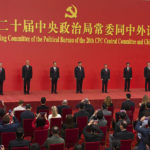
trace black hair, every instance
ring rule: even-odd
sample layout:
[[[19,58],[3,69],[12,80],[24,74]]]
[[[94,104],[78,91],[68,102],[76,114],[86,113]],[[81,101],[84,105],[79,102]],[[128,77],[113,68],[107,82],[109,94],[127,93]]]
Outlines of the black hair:
[[[120,112],[120,118],[122,119],[126,119],[126,113],[124,112]]]
[[[16,133],[16,137],[17,139],[21,139],[24,134],[24,129],[20,127],[18,129],[17,127]]]
[[[30,109],[31,107],[31,105],[30,104],[26,104],[26,109]]]
[[[124,129],[128,128],[126,127],[128,126],[126,121],[121,121],[120,125],[123,126]]]
[[[103,119],[103,115],[104,116],[102,111],[100,109],[97,113],[97,119],[100,119],[98,120]]]
[[[131,94],[129,93],[127,93],[126,96],[129,100],[131,98]]]
[[[45,104],[46,100],[46,98],[44,97],[41,98],[41,103],[44,104]]]
[[[46,121],[43,116],[39,116],[36,121],[36,127],[43,127],[46,123]]]
[[[84,107],[84,103],[82,101],[79,106],[80,109],[83,109]]]

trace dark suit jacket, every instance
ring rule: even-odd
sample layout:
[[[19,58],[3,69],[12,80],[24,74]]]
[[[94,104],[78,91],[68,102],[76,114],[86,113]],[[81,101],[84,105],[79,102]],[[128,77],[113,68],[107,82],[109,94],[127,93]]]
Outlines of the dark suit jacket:
[[[85,75],[83,66],[82,68],[81,66],[81,71],[78,66],[76,68],[75,66],[74,75],[75,73],[75,77],[77,80],[81,80],[84,79]]]
[[[127,100],[123,102],[121,108],[121,110],[130,110],[132,108],[130,107],[135,107],[135,103],[134,102],[130,100]]]
[[[138,121],[135,127],[135,130],[140,133],[142,134],[142,135],[139,145],[139,150],[145,150],[145,146],[144,142],[147,137],[150,136],[150,128],[141,127],[142,123],[141,121]]]
[[[89,118],[89,113],[88,112],[84,110],[81,110],[77,112],[74,114],[74,121],[76,122],[77,117],[81,117],[86,116]]]
[[[2,70],[0,73],[0,81],[4,81],[5,79],[5,69],[3,67]]]
[[[50,79],[51,77],[54,81],[54,79],[58,79],[59,77],[59,69],[60,68],[56,67],[56,72],[52,66],[50,69]]]
[[[102,69],[101,72],[101,79],[106,80],[110,79],[110,70],[108,68],[106,72],[105,69]]]
[[[62,111],[65,107],[66,110],[66,108],[70,108],[70,106],[66,105],[59,105],[61,106],[57,106],[58,112],[61,116],[62,115]]]
[[[132,78],[132,68],[130,67],[128,71],[126,66],[124,69],[124,73],[123,77],[126,79],[128,79]]]
[[[147,68],[149,67],[145,67],[144,70],[144,76],[146,79],[150,79],[150,69]]]
[[[83,131],[83,132],[85,139],[86,142],[96,142],[102,140],[102,139],[104,135],[101,129],[100,128],[95,126],[95,130],[97,131],[97,134],[90,134],[92,133],[88,132],[89,126],[86,126]]]
[[[8,150],[10,150],[14,147],[26,147],[24,146],[29,147],[30,146],[30,142],[26,140],[22,139],[18,139],[10,141],[8,148]]]
[[[14,117],[13,116],[14,123],[8,124],[3,125],[2,123],[0,126],[0,132],[16,132],[16,130],[20,125],[20,124],[16,118]]]
[[[27,110],[23,112],[22,111],[20,118],[21,116],[21,124],[23,127],[23,120],[26,119],[34,119],[35,117],[34,113],[28,110]]]
[[[94,107],[90,104],[85,104],[84,102],[84,110],[85,110],[89,113],[89,117],[91,117],[93,115],[94,111]],[[79,108],[80,107],[80,103],[76,105],[76,108]]]
[[[25,64],[22,68],[22,78],[24,78],[26,80],[30,80],[32,77],[32,66],[29,66],[28,70]]]
[[[39,112],[39,110],[49,110],[49,107],[45,105],[40,105],[42,106],[38,106],[37,109],[37,115]]]
[[[115,139],[124,140],[133,139],[134,137],[133,133],[126,130],[125,131],[115,132],[113,136],[114,136]]]

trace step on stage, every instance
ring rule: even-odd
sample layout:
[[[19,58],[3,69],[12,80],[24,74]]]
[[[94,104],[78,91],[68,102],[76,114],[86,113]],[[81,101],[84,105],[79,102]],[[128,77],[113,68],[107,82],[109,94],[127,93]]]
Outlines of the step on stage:
[[[17,105],[18,100],[22,99],[25,103],[29,103],[32,105],[33,111],[35,111],[37,106],[40,105],[40,101],[41,97],[46,97],[47,101],[47,106],[48,104],[51,108],[52,105],[60,105],[62,100],[65,99],[67,99],[69,103],[69,105],[71,105],[73,109],[75,109],[75,105],[85,98],[89,98],[90,102],[94,105],[95,108],[100,108],[101,105],[103,101],[106,96],[111,96],[112,99],[115,107],[118,108],[119,108],[123,100],[125,100],[126,92],[125,92],[121,89],[111,89],[107,92],[109,93],[102,93],[101,90],[85,90],[84,89],[83,94],[77,94],[76,95],[75,90],[66,90],[58,91],[58,94],[51,94],[50,91],[31,91],[30,95],[24,95],[23,92],[19,91],[5,92],[3,96],[0,96],[0,100],[4,100],[4,101],[8,107],[12,109],[13,107]],[[134,102],[135,102],[137,108],[139,103],[139,101],[140,103],[142,98],[146,93],[150,98],[150,92],[145,92],[144,89],[131,89],[131,97]]]

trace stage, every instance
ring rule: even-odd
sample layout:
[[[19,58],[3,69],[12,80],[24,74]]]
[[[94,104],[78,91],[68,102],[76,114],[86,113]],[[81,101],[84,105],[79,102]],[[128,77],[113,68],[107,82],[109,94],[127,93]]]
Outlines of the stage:
[[[102,103],[106,96],[111,96],[112,100],[114,104],[115,108],[119,108],[123,100],[124,101],[125,100],[126,92],[123,91],[123,89],[111,89],[107,92],[109,93],[102,93],[101,90],[95,89],[97,90],[85,90],[84,89],[83,94],[76,94],[74,90],[66,90],[58,91],[58,94],[51,94],[50,91],[31,91],[30,95],[24,95],[22,91],[12,91],[4,92],[4,96],[0,96],[0,100],[4,100],[5,104],[11,109],[17,105],[18,100],[22,99],[25,103],[29,103],[32,105],[33,111],[35,111],[38,104],[39,106],[41,97],[46,97],[47,101],[47,106],[48,104],[51,108],[52,105],[60,105],[62,100],[65,99],[67,99],[69,103],[69,105],[73,108],[71,109],[75,109],[76,104],[80,102],[82,99],[87,98],[90,100],[91,104],[93,104],[95,108],[100,108]],[[144,95],[147,94],[150,98],[150,92],[145,92],[144,89],[131,89],[131,99],[135,102],[136,106],[137,109],[139,105],[138,105]]]

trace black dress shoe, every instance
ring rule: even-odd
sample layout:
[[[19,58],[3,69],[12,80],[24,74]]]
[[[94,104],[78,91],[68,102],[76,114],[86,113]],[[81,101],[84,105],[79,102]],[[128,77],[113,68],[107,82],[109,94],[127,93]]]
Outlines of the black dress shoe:
[[[104,93],[104,91],[101,92]]]
[[[58,94],[56,91],[55,94]]]
[[[26,93],[26,94],[30,94],[28,90]]]
[[[108,93],[106,90],[105,93]]]
[[[83,93],[81,90],[80,93]]]
[[[76,93],[79,93],[79,91],[76,91]]]

